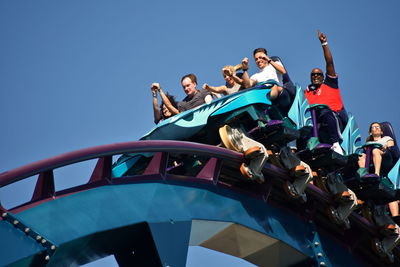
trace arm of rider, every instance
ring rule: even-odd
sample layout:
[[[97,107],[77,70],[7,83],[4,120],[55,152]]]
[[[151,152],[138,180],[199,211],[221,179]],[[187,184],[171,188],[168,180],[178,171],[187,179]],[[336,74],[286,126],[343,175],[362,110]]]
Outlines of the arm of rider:
[[[248,63],[248,59],[247,57],[242,60],[242,66],[243,74],[242,78],[243,80],[243,84],[245,88],[249,88],[253,87],[256,83],[256,81],[250,79],[247,71],[249,67]]]
[[[153,106],[154,122],[157,124],[161,119],[160,111],[158,107],[158,103],[157,92],[155,85],[155,83],[154,82],[151,86],[152,98],[154,99],[152,100]]]
[[[216,86],[218,87],[211,86],[206,83],[204,84],[203,84],[202,88],[211,92],[226,94],[226,86]]]
[[[330,50],[328,46],[327,39],[326,35],[320,32],[320,30],[318,30],[318,37],[321,43],[323,50],[326,63],[326,73],[327,75],[335,77],[336,75],[335,69],[334,67],[333,58]]]
[[[215,92],[211,92],[212,95],[215,96],[215,98],[221,98],[221,94],[218,93],[215,93]],[[213,98],[214,98],[214,97]]]
[[[268,55],[266,55],[267,61],[270,64],[279,72],[283,75],[286,74],[286,70],[283,66],[283,65],[276,62],[270,59]]]
[[[169,111],[174,115],[178,114],[180,113],[178,109],[173,106],[168,98],[164,93],[160,86],[158,84],[157,90],[158,90],[163,101],[163,102]]]
[[[393,140],[389,140],[388,142],[387,140],[386,146],[383,147],[383,151],[384,151],[388,148],[394,146],[394,141]]]

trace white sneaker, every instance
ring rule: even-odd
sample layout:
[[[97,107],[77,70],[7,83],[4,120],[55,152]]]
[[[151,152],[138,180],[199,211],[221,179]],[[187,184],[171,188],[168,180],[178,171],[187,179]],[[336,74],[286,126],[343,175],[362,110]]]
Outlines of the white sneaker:
[[[338,142],[336,142],[332,145],[331,150],[332,150],[341,155],[344,155],[344,151],[343,150]]]

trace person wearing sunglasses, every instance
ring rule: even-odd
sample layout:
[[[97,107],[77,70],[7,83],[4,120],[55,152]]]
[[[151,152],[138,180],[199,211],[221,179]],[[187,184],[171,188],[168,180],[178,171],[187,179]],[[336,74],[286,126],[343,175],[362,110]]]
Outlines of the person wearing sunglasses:
[[[342,138],[340,132],[344,128],[347,123],[348,119],[347,113],[344,107],[338,83],[338,76],[335,69],[331,52],[329,48],[326,35],[322,33],[318,30],[318,37],[321,43],[326,64],[326,77],[321,68],[313,68],[310,75],[311,83],[304,92],[307,99],[310,105],[317,104],[322,104],[326,105],[331,109],[322,109],[317,112],[318,122],[325,126],[324,129],[326,129],[328,133],[332,149],[340,154],[343,154],[343,150],[340,146],[339,142]]]

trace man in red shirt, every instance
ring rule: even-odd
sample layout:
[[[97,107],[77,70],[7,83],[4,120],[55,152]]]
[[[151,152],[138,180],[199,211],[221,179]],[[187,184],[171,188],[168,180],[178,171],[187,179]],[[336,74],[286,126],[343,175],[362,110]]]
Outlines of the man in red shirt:
[[[338,77],[335,71],[332,55],[329,48],[326,35],[322,33],[318,30],[318,36],[322,46],[326,63],[326,77],[324,78],[323,71],[319,68],[312,69],[311,74],[311,83],[305,91],[305,95],[310,105],[315,104],[326,104],[331,109],[326,109],[318,110],[317,115],[317,120],[321,125],[321,129],[327,131],[329,135],[330,141],[333,150],[343,155],[343,151],[338,142],[342,139],[340,131],[340,128],[344,128],[347,123],[348,119],[347,113],[344,108],[338,84]]]

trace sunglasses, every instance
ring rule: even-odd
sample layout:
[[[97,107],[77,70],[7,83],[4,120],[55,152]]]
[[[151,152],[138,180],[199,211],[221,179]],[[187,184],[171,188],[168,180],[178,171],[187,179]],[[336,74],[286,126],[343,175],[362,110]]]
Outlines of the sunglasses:
[[[266,60],[268,59],[265,57],[259,57],[255,58],[255,60],[260,59],[267,61]]]
[[[376,129],[380,129],[382,127],[378,126],[371,126],[371,129],[375,128]]]
[[[318,76],[323,76],[323,74],[321,73],[311,73],[311,77]]]

